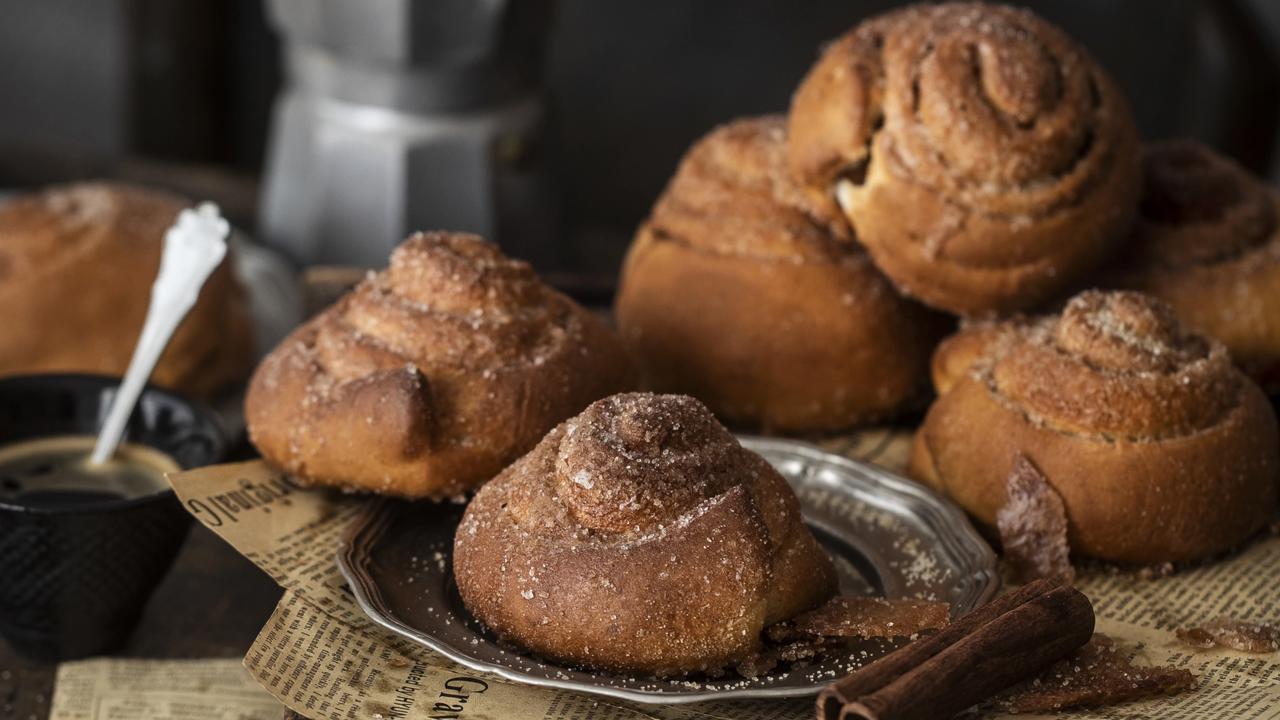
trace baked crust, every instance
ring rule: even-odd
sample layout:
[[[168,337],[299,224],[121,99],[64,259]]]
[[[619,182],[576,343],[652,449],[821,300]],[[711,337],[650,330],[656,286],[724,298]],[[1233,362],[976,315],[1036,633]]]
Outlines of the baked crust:
[[[496,247],[471,234],[420,232],[394,250],[387,270],[371,274],[335,305],[301,326],[263,360],[252,378],[245,406],[251,440],[266,459],[310,483],[408,497],[447,497],[477,487],[538,442],[548,430],[595,399],[632,386],[634,373],[615,335],[602,320],[542,283],[526,263],[505,258]]]
[[[741,447],[702,404],[688,396],[637,394],[616,395],[597,402],[547,435],[537,447],[481,489],[468,507],[455,537],[454,570],[462,600],[473,614],[502,637],[546,657],[593,667],[666,675],[716,670],[747,658],[759,649],[763,628],[821,604],[835,593],[835,568],[801,521],[798,502],[788,484],[763,458]]]
[[[727,421],[779,431],[835,430],[895,415],[921,397],[930,350],[947,326],[945,318],[899,296],[860,247],[850,242],[849,229],[840,214],[812,205],[785,172],[785,122],[777,116],[734,121],[713,131],[690,150],[650,217],[639,230],[624,265],[616,310],[621,336],[641,362],[649,384],[657,390],[694,394]]]
[[[165,231],[190,203],[177,196],[154,190],[114,183],[83,183],[55,187],[0,203],[0,374],[83,372],[123,376],[142,330],[150,298],[150,289],[158,272]],[[253,340],[245,295],[231,272],[232,254],[209,276],[197,302],[173,336],[154,371],[151,382],[205,399],[247,379],[253,359]]]
[[[816,200],[836,197],[879,268],[905,293],[934,307],[967,316],[1002,314],[1034,307],[1071,289],[1119,245],[1135,212],[1141,179],[1137,135],[1127,104],[1110,78],[1092,58],[1062,32],[1026,10],[974,2],[911,6],[869,19],[832,43],[797,88],[788,119],[791,172]]]
[[[1268,390],[1280,392],[1280,194],[1235,163],[1191,140],[1148,144],[1144,157],[1144,198],[1114,284],[1152,294],[1168,303],[1183,322],[1198,332],[1217,338],[1225,345],[1236,361]]]
[[[1069,540],[1073,553],[1121,562],[1148,564],[1201,558],[1233,547],[1263,526],[1275,511],[1280,470],[1276,417],[1262,391],[1232,364],[1223,345],[1184,330],[1166,304],[1138,293],[1089,291],[1072,298],[1061,315],[1006,324],[1000,333],[987,333],[990,341],[972,366],[933,404],[915,438],[908,473],[957,501],[982,522],[992,526],[1005,499],[1005,480],[1019,452],[1033,462],[1064,502],[1069,526]],[[969,353],[971,345],[946,343],[938,350],[942,354],[956,346]]]

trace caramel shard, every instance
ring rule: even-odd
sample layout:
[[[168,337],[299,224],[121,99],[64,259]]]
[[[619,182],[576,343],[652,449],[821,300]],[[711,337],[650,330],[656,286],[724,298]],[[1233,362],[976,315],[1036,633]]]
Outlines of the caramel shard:
[[[1187,691],[1195,686],[1196,677],[1187,670],[1168,667],[1134,666],[1129,654],[1118,647],[1113,639],[1103,634],[1095,634],[1087,644],[1068,657],[1054,664],[1034,679],[1018,684],[1001,695],[992,703],[1000,710],[1013,713],[1057,711],[1072,708],[1094,708]]]
[[[1280,650],[1280,627],[1268,624],[1248,622],[1229,618],[1220,618],[1213,621],[1194,628],[1181,628],[1176,631],[1177,636],[1186,644],[1199,649],[1210,649],[1216,647],[1222,647],[1248,653],[1271,653]]]
[[[1064,506],[1060,497],[1030,460],[1019,452],[1006,482],[1007,500],[997,513],[997,523],[1005,559],[1009,562],[1017,580],[1024,583],[1039,578],[1057,580],[1065,584],[1073,583],[1075,574],[1069,558],[1070,551],[1067,539],[1067,522]]]
[[[949,603],[907,599],[890,600],[882,598],[841,596],[833,599],[816,609],[800,615],[790,621],[771,626],[766,635],[775,642],[787,642],[794,639],[810,637],[863,639],[913,637],[923,632],[941,629],[949,623]]]
[[[832,646],[832,641],[825,638],[805,638],[778,645],[769,645],[754,655],[738,663],[734,669],[745,678],[751,679],[765,675],[782,663],[793,663],[812,659]]]

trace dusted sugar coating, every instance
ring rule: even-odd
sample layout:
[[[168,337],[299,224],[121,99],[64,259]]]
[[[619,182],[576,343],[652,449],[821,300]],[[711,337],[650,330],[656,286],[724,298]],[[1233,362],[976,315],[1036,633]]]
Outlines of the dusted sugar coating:
[[[1262,391],[1233,365],[1223,345],[1185,330],[1165,304],[1139,293],[1087,291],[1069,301],[1062,314],[983,328],[989,342],[971,367],[933,404],[915,438],[908,473],[952,498],[987,525],[995,525],[997,512],[1006,502],[1006,480],[1019,453],[1033,463],[1065,506],[1071,552],[1117,562],[1151,564],[1202,558],[1235,546],[1263,526],[1275,511],[1280,470],[1276,416]],[[970,343],[946,343],[939,352],[955,347],[971,353]]]
[[[150,290],[159,270],[165,232],[191,203],[175,195],[123,184],[85,183],[54,187],[0,204],[0,374],[83,372],[123,376],[142,330],[150,299]],[[196,303],[171,338],[150,379],[155,384],[207,399],[246,380],[253,361],[253,341],[246,296],[232,273],[234,248],[222,264],[209,276]]]
[[[507,258],[493,245],[471,234],[427,233],[410,237],[393,252],[388,269],[370,275],[335,305],[301,326],[264,360],[253,377],[245,403],[250,438],[265,458],[307,482],[406,497],[446,497],[477,487],[529,449],[551,428],[598,398],[631,387],[634,374],[617,339],[604,322],[540,281],[528,264]]]
[[[622,337],[640,361],[649,383],[654,389],[692,394],[729,422],[779,431],[835,430],[895,415],[921,398],[930,351],[949,323],[941,316],[899,296],[860,247],[849,241],[849,229],[836,210],[814,206],[785,172],[785,124],[779,116],[734,121],[713,131],[691,149],[634,241],[623,269],[616,311]]]
[[[669,675],[716,670],[747,660],[760,649],[762,630],[820,604],[835,593],[835,569],[800,518],[798,501],[786,481],[761,457],[741,447],[701,403],[684,395],[622,394],[600,400],[552,431],[535,449],[481,489],[467,509],[455,537],[454,568],[459,591],[468,609],[501,637],[547,658],[610,670]]]
[[[1196,331],[1220,340],[1239,364],[1268,390],[1280,390],[1280,194],[1237,164],[1190,140],[1149,144],[1144,157],[1145,187],[1140,212],[1113,284],[1146,292],[1167,301],[1181,320]]]
[[[819,203],[834,195],[881,270],[903,291],[934,307],[967,316],[999,314],[1030,308],[1069,290],[1119,246],[1139,202],[1140,168],[1137,134],[1127,105],[1111,79],[1084,50],[1055,27],[1026,10],[977,2],[912,6],[872,18],[832,43],[796,90],[788,119],[791,172]]]

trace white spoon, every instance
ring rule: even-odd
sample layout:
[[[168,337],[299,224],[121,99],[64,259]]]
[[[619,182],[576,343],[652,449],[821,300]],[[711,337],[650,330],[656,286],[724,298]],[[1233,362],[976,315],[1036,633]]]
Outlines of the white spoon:
[[[226,256],[229,225],[220,215],[216,205],[206,202],[193,209],[183,210],[165,235],[159,273],[153,285],[145,323],[125,376],[115,395],[90,459],[90,465],[100,465],[111,458],[120,443],[129,417],[162,352],[179,324],[195,303],[207,278]]]

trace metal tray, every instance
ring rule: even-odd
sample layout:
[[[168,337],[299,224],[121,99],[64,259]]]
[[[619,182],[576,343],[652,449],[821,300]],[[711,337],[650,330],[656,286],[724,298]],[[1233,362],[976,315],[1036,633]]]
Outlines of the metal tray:
[[[731,675],[720,679],[659,679],[618,675],[566,666],[532,656],[499,641],[468,614],[453,582],[451,563],[453,535],[464,509],[463,505],[383,501],[372,506],[348,529],[337,560],[361,608],[376,624],[467,667],[517,681],[647,703],[684,703],[711,699],[796,697],[814,694],[825,685],[893,648],[884,641],[853,645],[847,650],[750,680]],[[988,601],[999,585],[995,555],[958,509],[924,488],[878,468],[833,455],[806,444],[787,440],[744,437],[741,444],[765,457],[790,481],[800,500],[804,519],[837,564],[842,593],[950,601],[954,617]]]

